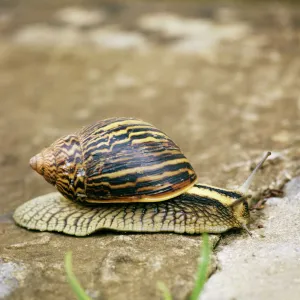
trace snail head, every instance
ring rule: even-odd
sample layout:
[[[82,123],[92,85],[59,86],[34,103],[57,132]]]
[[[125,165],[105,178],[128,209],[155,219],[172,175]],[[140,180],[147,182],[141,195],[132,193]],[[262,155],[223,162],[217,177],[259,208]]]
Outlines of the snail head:
[[[267,159],[271,154],[271,152],[268,152],[264,154],[264,155],[250,175],[244,183],[237,191],[241,193],[241,197],[232,202],[229,206],[232,207],[235,216],[238,221],[243,228],[247,231],[250,236],[251,234],[247,227],[247,223],[249,222],[250,216],[248,199],[252,197],[248,193],[248,191],[249,187],[258,171],[262,166]]]

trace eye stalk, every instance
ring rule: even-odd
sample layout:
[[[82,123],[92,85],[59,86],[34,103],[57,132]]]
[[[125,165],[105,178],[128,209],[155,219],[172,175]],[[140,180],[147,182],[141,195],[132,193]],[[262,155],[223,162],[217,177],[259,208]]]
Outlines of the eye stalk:
[[[254,178],[257,173],[257,171],[261,168],[263,164],[271,154],[271,152],[267,152],[263,157],[259,163],[257,165],[253,171],[244,183],[238,190],[239,191],[243,194],[246,194]]]

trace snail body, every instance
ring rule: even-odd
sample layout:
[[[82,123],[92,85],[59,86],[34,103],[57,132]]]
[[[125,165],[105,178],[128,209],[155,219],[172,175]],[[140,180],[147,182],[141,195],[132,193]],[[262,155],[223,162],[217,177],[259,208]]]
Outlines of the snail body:
[[[30,160],[31,167],[57,188],[60,193],[53,193],[36,198],[25,203],[15,210],[14,217],[16,223],[26,228],[44,231],[56,231],[79,236],[84,236],[103,229],[140,232],[168,232],[198,234],[203,232],[220,233],[233,228],[245,228],[249,221],[249,208],[246,200],[246,191],[259,167],[263,164],[269,153],[261,161],[240,190],[228,190],[196,183],[197,177],[191,165],[178,146],[165,134],[150,124],[133,118],[113,118],[97,122],[84,128],[78,132],[61,138]]]

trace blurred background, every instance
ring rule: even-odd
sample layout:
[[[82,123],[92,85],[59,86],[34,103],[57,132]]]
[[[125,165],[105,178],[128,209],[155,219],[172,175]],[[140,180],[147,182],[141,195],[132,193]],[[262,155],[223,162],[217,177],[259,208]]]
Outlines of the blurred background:
[[[242,184],[253,166],[266,150],[273,153],[252,187],[254,191],[277,191],[283,187],[284,180],[300,174],[300,5],[298,1],[120,1],[87,0],[83,1],[57,0],[46,1],[36,0],[0,0],[0,171],[0,295],[7,295],[20,286],[8,299],[70,299],[74,296],[66,282],[63,266],[63,254],[70,249],[74,250],[75,272],[94,299],[158,299],[162,296],[156,285],[159,279],[167,285],[176,299],[186,299],[192,288],[199,254],[200,240],[198,236],[160,235],[123,235],[102,233],[86,239],[70,237],[59,234],[31,232],[17,227],[10,216],[19,205],[32,198],[56,190],[28,166],[29,159],[62,135],[72,133],[84,126],[101,119],[122,116],[139,118],[151,123],[166,133],[178,144],[189,159],[197,173],[200,182],[230,188]],[[283,242],[279,244],[280,251],[273,253],[274,241],[269,242],[263,234],[253,240],[253,252],[248,246],[251,239],[233,233],[229,236],[240,239],[241,251],[232,251],[227,269],[238,277],[232,280],[225,274],[224,286],[240,287],[241,293],[229,298],[244,298],[247,285],[251,300],[260,283],[262,291],[272,291],[268,299],[283,299],[288,291],[284,287],[295,286],[289,290],[298,300],[297,263],[299,247],[285,241],[287,232],[293,242],[297,231],[289,210],[283,215],[280,206],[277,215],[273,211],[261,218],[262,210],[255,215],[259,222],[250,226],[261,229],[261,220],[274,218],[274,224],[281,220],[266,236],[273,237],[281,232]],[[254,260],[258,249],[262,249],[259,255],[262,261]],[[282,256],[290,258],[283,269]],[[291,230],[284,228],[286,220],[290,220]],[[265,278],[273,279],[266,290]],[[257,267],[267,263],[266,272]],[[245,248],[249,248],[248,259],[244,258]],[[245,266],[253,260],[251,272]],[[218,294],[219,289],[211,286]],[[287,275],[283,281],[284,269]]]
[[[0,187],[12,200],[2,208],[5,212],[28,198],[54,189],[28,168],[28,159],[60,136],[73,132],[97,120],[118,116],[130,116],[140,118],[153,124],[167,133],[182,149],[194,166],[202,182],[227,185],[234,184],[226,173],[258,156],[265,150],[280,151],[286,149],[299,139],[300,83],[300,13],[298,2],[276,1],[95,1],[47,1],[30,0],[26,1],[0,1],[0,165],[5,177]]]

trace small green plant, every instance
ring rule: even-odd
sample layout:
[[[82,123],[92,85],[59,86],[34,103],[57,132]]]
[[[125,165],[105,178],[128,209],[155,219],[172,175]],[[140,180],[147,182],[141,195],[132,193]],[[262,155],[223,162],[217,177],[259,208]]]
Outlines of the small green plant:
[[[190,300],[198,300],[200,296],[207,278],[207,273],[209,265],[210,258],[210,254],[211,250],[210,250],[208,234],[204,233],[202,237],[202,241],[201,262],[199,262],[197,272],[195,284],[194,288],[191,295]],[[65,256],[65,268],[67,275],[68,281],[77,297],[78,300],[92,300],[85,292],[74,274],[72,270],[72,252],[68,251]],[[158,282],[157,286],[163,294],[164,300],[172,300],[171,294],[169,290],[163,282]]]
[[[157,281],[157,288],[161,291],[163,295],[163,299],[166,300],[172,300],[172,298],[171,294],[169,290],[165,284],[163,282],[159,281],[158,283]]]
[[[199,262],[197,272],[195,284],[194,288],[190,297],[190,300],[198,300],[200,296],[207,278],[207,274],[209,265],[210,257],[210,250],[208,234],[204,233],[202,236],[202,241],[201,262]],[[157,285],[163,294],[164,300],[172,300],[172,298],[171,294],[169,290],[164,283],[160,282],[159,281]]]
[[[78,300],[91,300],[91,298],[87,295],[74,274],[72,270],[72,252],[70,251],[68,251],[65,256],[65,269],[67,274],[67,278],[70,285],[76,295]]]
[[[203,241],[202,245],[201,262],[199,262],[197,272],[195,284],[194,288],[191,295],[190,300],[198,300],[200,296],[207,278],[207,274],[210,260],[210,253],[211,251],[209,243],[209,239],[208,234],[204,233],[202,236],[202,241]]]

